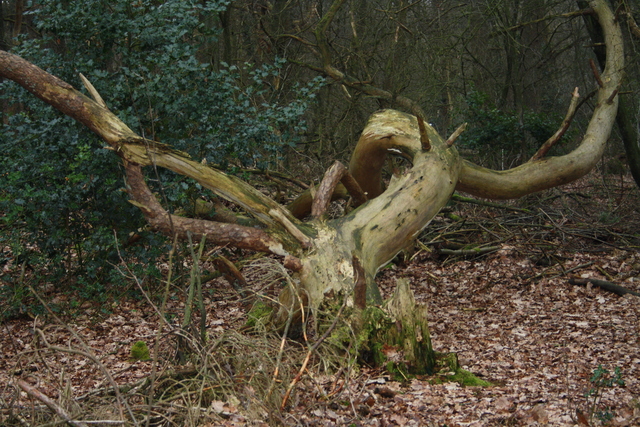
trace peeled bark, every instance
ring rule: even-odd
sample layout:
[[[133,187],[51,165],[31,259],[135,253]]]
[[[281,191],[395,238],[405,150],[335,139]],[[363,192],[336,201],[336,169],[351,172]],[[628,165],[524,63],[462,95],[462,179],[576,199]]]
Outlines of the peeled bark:
[[[379,304],[381,300],[374,278],[377,271],[412,241],[446,203],[453,192],[457,181],[461,163],[455,148],[447,147],[441,137],[432,131],[432,151],[422,151],[417,120],[412,116],[392,110],[385,110],[373,115],[366,127],[356,149],[364,152],[369,145],[377,153],[381,146],[392,146],[410,158],[413,166],[407,173],[395,181],[382,194],[366,203],[343,218],[328,221],[316,220],[311,222],[317,234],[313,241],[315,250],[302,259],[303,268],[300,272],[300,279],[312,306],[320,305],[326,293],[349,294],[354,282],[352,259],[354,255],[359,259],[364,269],[367,283],[367,299],[369,303]]]

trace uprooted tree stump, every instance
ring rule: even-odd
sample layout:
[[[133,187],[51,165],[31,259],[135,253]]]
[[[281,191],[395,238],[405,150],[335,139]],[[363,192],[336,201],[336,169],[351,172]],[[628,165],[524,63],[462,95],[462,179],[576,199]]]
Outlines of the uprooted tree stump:
[[[291,275],[290,285],[285,287],[270,319],[273,330],[283,330],[284,324],[300,321],[305,313],[317,314],[321,307],[335,317],[344,304],[347,308],[342,313],[357,335],[368,331],[361,347],[371,349],[382,346],[386,358],[395,351],[409,371],[430,372],[435,358],[430,344],[425,308],[416,305],[405,282],[400,282],[395,296],[385,306],[375,280],[377,271],[414,240],[421,231],[447,202],[456,189],[485,198],[501,199],[514,198],[570,182],[588,173],[601,157],[615,119],[623,64],[622,36],[619,26],[605,0],[592,0],[590,4],[603,29],[607,50],[606,69],[598,76],[597,104],[581,144],[569,154],[558,157],[537,157],[518,167],[503,171],[488,170],[461,159],[454,145],[455,135],[445,140],[421,118],[392,110],[383,110],[372,115],[355,149],[348,169],[338,165],[331,169],[314,195],[304,194],[287,209],[238,178],[219,171],[165,145],[139,136],[110,111],[90,83],[84,82],[93,100],[62,81],[15,55],[0,50],[0,76],[13,80],[41,99],[82,123],[102,138],[123,161],[131,202],[138,207],[153,228],[169,235],[185,238],[190,234],[197,239],[205,235],[207,242],[268,253],[282,257]],[[191,178],[220,197],[244,209],[246,215],[240,220],[228,212],[216,221],[172,215],[166,211],[145,183],[144,166],[162,167]],[[389,154],[404,157],[411,165],[405,174],[397,177],[385,188],[381,178],[382,168]],[[326,219],[325,212],[330,199],[351,195],[355,209],[338,219]],[[312,218],[304,222],[300,218],[309,213]],[[345,77],[334,73],[337,80]]]

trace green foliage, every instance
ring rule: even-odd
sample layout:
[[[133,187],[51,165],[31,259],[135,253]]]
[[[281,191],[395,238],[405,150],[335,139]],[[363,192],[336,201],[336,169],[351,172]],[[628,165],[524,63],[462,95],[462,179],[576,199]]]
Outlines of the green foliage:
[[[466,100],[467,108],[463,113],[469,125],[468,130],[463,133],[459,139],[459,143],[475,149],[506,150],[511,152],[524,150],[533,153],[537,147],[553,135],[561,123],[561,119],[552,115],[527,111],[522,116],[521,121],[516,113],[502,111],[491,103],[487,94],[475,91],[471,91]]]
[[[612,373],[600,365],[594,370],[590,380],[591,386],[588,391],[584,395],[587,401],[589,422],[591,422],[596,418],[604,424],[614,418],[614,413],[608,408],[602,407],[601,402],[602,395],[605,390],[611,388],[618,386],[622,387],[626,385],[620,367],[616,367]]]
[[[229,0],[189,1],[182,0],[154,1],[95,0],[79,2],[44,0],[30,11],[40,38],[23,38],[13,51],[75,86],[80,86],[78,72],[83,73],[94,85],[114,113],[139,134],[173,145],[197,158],[224,165],[233,158],[236,164],[264,167],[283,153],[284,149],[298,142],[305,127],[301,117],[322,84],[320,78],[298,86],[281,84],[287,63],[283,58],[260,66],[223,64],[219,70],[204,60],[203,47],[217,38],[218,29],[204,24],[229,4]],[[0,97],[12,104],[20,101],[20,113],[5,117],[9,124],[0,128],[0,168],[4,171],[0,178],[0,227],[7,231],[0,234],[0,244],[12,246],[17,252],[48,263],[48,267],[62,267],[60,273],[73,271],[78,279],[73,281],[83,291],[100,294],[106,283],[115,277],[110,264],[119,263],[119,256],[144,268],[143,277],[156,274],[153,259],[164,250],[163,239],[143,230],[144,221],[137,208],[127,202],[117,156],[105,149],[97,137],[72,120],[58,113],[12,82],[2,82],[0,86]],[[191,183],[166,171],[148,171],[156,190],[173,206],[183,203]],[[142,238],[133,245],[126,244],[133,233]]]

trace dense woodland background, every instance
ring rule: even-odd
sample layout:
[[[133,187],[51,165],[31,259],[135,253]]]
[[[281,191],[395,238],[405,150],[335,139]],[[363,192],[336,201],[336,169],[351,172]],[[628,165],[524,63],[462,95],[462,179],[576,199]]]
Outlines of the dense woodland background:
[[[599,47],[585,27],[584,2],[569,0],[453,0],[345,1],[325,33],[331,51],[318,51],[316,29],[336,1],[294,0],[38,1],[0,0],[0,48],[17,54],[81,89],[80,72],[92,82],[111,110],[137,133],[188,152],[191,156],[249,180],[284,204],[320,178],[336,158],[346,163],[370,114],[383,107],[422,113],[445,138],[466,121],[470,126],[455,143],[464,157],[490,168],[507,169],[529,159],[560,126],[576,85],[584,100],[571,127],[550,155],[568,152],[582,136],[594,102],[586,96],[598,86],[590,63]],[[46,313],[80,314],[89,306],[96,318],[140,310],[125,300],[141,301],[147,294],[157,303],[168,274],[184,292],[194,257],[187,244],[173,249],[172,242],[148,229],[137,207],[129,204],[118,159],[95,135],[10,82],[0,80],[0,321],[31,319]],[[534,276],[568,255],[559,251],[565,246],[579,249],[577,225],[593,229],[591,238],[637,254],[637,190],[631,184],[620,128],[616,128],[597,173],[603,177],[605,195],[582,183],[573,188],[577,195],[561,207],[553,205],[551,217],[569,228],[533,232],[528,221],[549,226],[541,215],[531,220],[537,202],[551,207],[560,197],[527,198],[507,211],[479,212],[476,207],[449,207],[435,222],[436,235],[458,229],[455,251],[483,238],[487,246],[506,244],[498,254],[512,272],[500,271],[500,262],[489,263],[485,270],[506,284],[518,274],[520,249],[514,249],[516,239],[535,252]],[[639,33],[633,18],[640,20],[640,2],[628,0],[614,3],[625,32],[627,69],[621,96],[627,104],[633,136],[640,120]],[[198,200],[215,201],[214,196],[192,181],[160,169],[146,173],[155,192],[172,211],[197,216]],[[462,273],[473,261],[449,270],[449,260],[420,259],[415,259],[452,282],[462,283],[479,298],[486,287],[468,282],[479,270]],[[481,298],[508,298],[514,290],[508,287]],[[244,260],[245,253],[217,248],[233,261]],[[399,261],[381,274],[384,282],[404,265]],[[327,59],[344,77],[338,80],[324,69]],[[606,264],[637,266],[637,262],[624,257]],[[629,314],[632,303],[625,299],[614,311]],[[498,237],[505,222],[514,221],[508,237]],[[595,259],[573,258],[568,265],[583,265]],[[33,293],[51,297],[48,310]],[[442,323],[458,334],[458,319]],[[463,344],[450,343],[450,351],[462,351]],[[166,318],[180,317],[181,305]],[[557,245],[553,252],[535,242]],[[434,339],[447,334],[436,326]],[[264,274],[264,267],[254,267],[254,274]],[[468,346],[488,358],[486,350]],[[449,320],[446,309],[436,315]],[[228,324],[241,329],[237,318]],[[527,219],[514,219],[515,211]]]

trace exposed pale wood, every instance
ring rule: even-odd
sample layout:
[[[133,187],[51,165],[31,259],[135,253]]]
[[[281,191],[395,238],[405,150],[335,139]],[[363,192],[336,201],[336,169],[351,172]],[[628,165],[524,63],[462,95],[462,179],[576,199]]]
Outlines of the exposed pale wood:
[[[87,90],[96,102],[102,107],[107,108],[107,106],[105,102],[98,92],[89,80],[81,73],[80,72],[79,76],[83,84]]]
[[[593,168],[602,155],[616,117],[618,97],[616,96],[609,102],[611,96],[620,86],[624,65],[623,42],[619,23],[604,0],[593,0],[589,3],[597,14],[604,33],[607,54],[606,67],[601,77],[604,86],[598,89],[597,103],[581,144],[569,154],[558,157],[550,157],[527,163],[515,168],[504,171],[497,171],[484,168],[464,160],[456,189],[481,197],[500,199],[518,198],[528,194],[568,183],[582,177]]]
[[[455,188],[481,197],[494,198],[513,198],[569,182],[586,174],[600,158],[615,119],[623,60],[622,41],[619,27],[604,0],[592,0],[591,4],[603,27],[607,49],[607,65],[601,76],[602,86],[598,91],[597,104],[581,145],[566,156],[540,159],[507,171],[492,171],[460,160],[457,150],[447,144],[426,122],[422,133],[416,117],[393,110],[385,110],[372,115],[354,151],[348,170],[370,200],[340,219],[327,221],[313,220],[304,226],[285,209],[244,182],[193,160],[165,145],[139,137],[103,106],[80,93],[67,84],[8,52],[0,52],[0,75],[17,81],[34,94],[85,125],[104,139],[125,162],[129,184],[134,200],[151,224],[167,233],[207,234],[208,241],[298,257],[296,287],[290,286],[280,296],[279,319],[291,319],[289,309],[305,304],[317,309],[331,295],[344,295],[346,303],[355,304],[353,292],[356,281],[352,260],[357,257],[365,275],[367,303],[381,304],[381,297],[374,279],[377,271],[413,240],[447,202]],[[185,218],[167,214],[146,186],[139,165],[160,166],[195,179],[216,194],[241,206],[263,225],[264,229]],[[376,96],[387,96],[333,68],[326,36],[327,27],[345,0],[335,0],[317,27],[316,34],[325,72],[345,84]],[[412,167],[385,190],[380,174],[388,153],[400,155],[411,162]],[[425,132],[428,136],[430,150],[423,150]]]
[[[392,153],[410,160],[414,157],[416,152],[423,150],[420,141],[420,134],[416,117],[393,110],[384,110],[372,115],[355,148],[350,161],[349,170],[369,199],[379,196],[384,190],[382,179],[382,171],[388,154]],[[437,142],[441,143],[442,139],[432,127],[425,123],[425,128],[432,145]],[[413,140],[417,137],[418,144],[408,143],[409,140]],[[384,120],[378,120],[379,116],[384,116]]]
[[[460,161],[456,149],[447,147],[437,133],[430,134],[432,150],[423,152],[417,121],[414,116],[391,110],[383,110],[372,115],[359,142],[362,154],[371,150],[385,150],[390,146],[405,154],[413,166],[403,175],[393,182],[387,190],[344,217],[324,223],[313,223],[318,232],[313,242],[317,250],[302,259],[303,268],[300,272],[300,280],[308,293],[312,306],[321,301],[327,293],[352,295],[355,280],[352,261],[354,255],[358,257],[365,272],[367,287],[367,303],[381,303],[381,298],[374,279],[378,269],[389,261],[413,239],[448,201],[454,189],[460,168]]]
[[[451,135],[446,141],[446,146],[450,147],[454,144],[458,137],[466,130],[468,123],[464,123],[458,127]]]
[[[311,214],[315,219],[324,214],[333,198],[337,186],[340,181],[352,196],[354,201],[354,208],[367,201],[367,198],[357,182],[351,175],[347,169],[340,161],[336,161],[326,172],[320,185],[314,197],[311,209]]]
[[[312,247],[312,240],[307,236],[290,221],[287,217],[282,214],[280,210],[271,210],[269,213],[271,216],[281,223],[290,235],[294,237],[297,241],[301,243],[303,248],[307,249]]]

